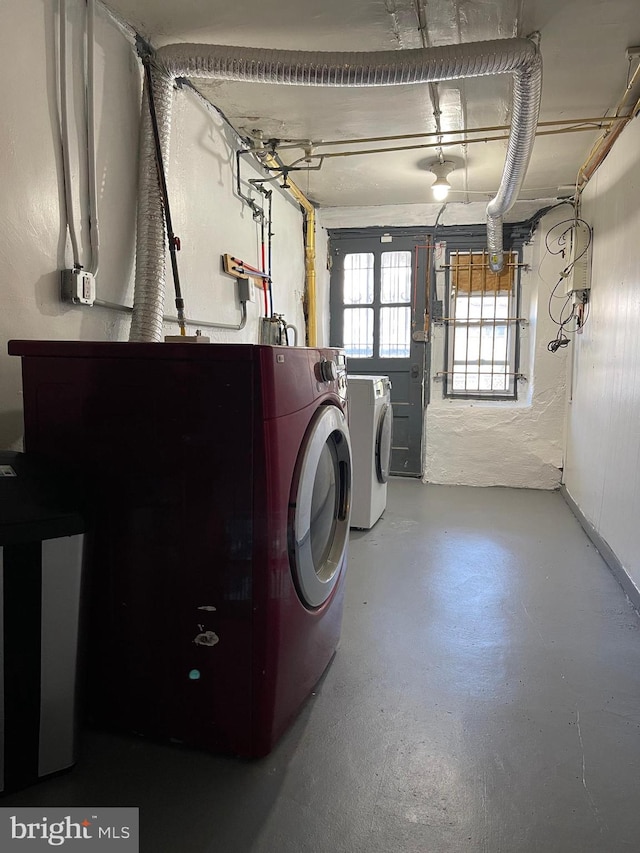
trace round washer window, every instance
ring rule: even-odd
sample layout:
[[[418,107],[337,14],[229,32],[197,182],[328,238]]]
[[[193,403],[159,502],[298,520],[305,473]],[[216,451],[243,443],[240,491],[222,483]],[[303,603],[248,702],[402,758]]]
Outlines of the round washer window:
[[[351,485],[351,455],[348,431],[344,415],[338,407],[329,405],[321,407],[311,423],[304,438],[298,461],[291,500],[290,531],[290,552],[292,569],[296,587],[304,604],[312,608],[321,606],[329,597],[339,577],[348,538]]]
[[[381,409],[378,424],[376,439],[376,457],[375,455],[377,479],[381,483],[386,483],[388,480],[391,462],[393,419],[393,410],[391,404],[385,404]]]
[[[319,458],[312,492],[310,530],[311,550],[314,567],[317,575],[322,576],[327,571],[327,560],[335,534],[337,515],[337,503],[339,491],[339,472],[336,453],[331,436],[322,449]]]

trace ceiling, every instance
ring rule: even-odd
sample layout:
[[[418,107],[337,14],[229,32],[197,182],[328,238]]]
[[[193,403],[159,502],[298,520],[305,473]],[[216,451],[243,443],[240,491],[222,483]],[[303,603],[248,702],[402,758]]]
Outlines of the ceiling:
[[[412,48],[526,35],[536,30],[540,32],[544,79],[540,121],[601,117],[614,109],[638,60],[629,61],[625,49],[640,44],[639,0],[325,0],[321,2],[230,0],[107,0],[107,5],[157,46],[178,41],[287,49],[369,51]],[[259,128],[265,139],[331,141],[437,132],[434,104],[439,108],[443,157],[457,166],[448,178],[453,188],[449,201],[467,202],[488,200],[498,188],[506,147],[505,140],[462,143],[447,132],[508,124],[511,95],[510,75],[438,83],[358,89],[310,88],[249,83],[194,81],[201,92],[223,113],[244,137]],[[298,172],[291,176],[315,203],[328,207],[430,202],[429,188],[434,178],[426,167],[436,158],[438,137],[315,147],[314,152],[332,153],[393,146],[424,146],[410,150],[324,158],[320,169]],[[553,198],[575,182],[576,173],[600,132],[591,130],[537,137],[521,198]],[[304,155],[301,148],[281,148],[282,161],[290,163]],[[502,135],[497,131],[480,133],[480,137]]]

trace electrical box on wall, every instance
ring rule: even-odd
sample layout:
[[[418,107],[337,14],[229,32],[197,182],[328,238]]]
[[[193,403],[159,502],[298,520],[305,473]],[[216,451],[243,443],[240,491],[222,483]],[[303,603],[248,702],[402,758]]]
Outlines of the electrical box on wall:
[[[238,298],[241,303],[254,302],[256,301],[255,291],[255,287],[248,277],[244,278],[238,278]]]
[[[565,291],[567,295],[577,292],[589,290],[591,285],[591,253],[592,231],[586,223],[576,221],[567,236],[568,248],[566,272],[565,277]]]
[[[62,271],[61,296],[63,301],[78,304],[93,305],[96,296],[95,285],[95,279],[93,274],[82,269],[76,268]]]

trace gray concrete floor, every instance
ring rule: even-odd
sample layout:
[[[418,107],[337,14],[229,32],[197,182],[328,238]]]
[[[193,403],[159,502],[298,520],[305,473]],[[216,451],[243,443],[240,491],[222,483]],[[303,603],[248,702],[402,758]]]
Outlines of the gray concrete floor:
[[[291,730],[267,759],[250,763],[104,734],[85,734],[80,765],[70,773],[3,800],[2,805],[129,805],[141,807],[142,853],[450,853],[469,850],[484,853],[615,853],[640,847],[640,620],[558,493],[428,486],[407,479],[390,483],[388,510],[371,532],[353,532],[342,644],[325,678]]]

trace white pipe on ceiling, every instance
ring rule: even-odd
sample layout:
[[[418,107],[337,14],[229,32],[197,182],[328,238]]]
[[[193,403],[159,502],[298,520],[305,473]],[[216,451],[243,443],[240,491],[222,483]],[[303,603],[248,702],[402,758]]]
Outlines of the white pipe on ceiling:
[[[344,53],[288,51],[212,45],[178,44],[162,47],[156,53],[153,88],[165,165],[168,161],[174,79],[181,77],[312,86],[363,87],[423,83],[507,73],[514,74],[514,88],[509,141],[499,190],[487,207],[487,235],[490,265],[497,272],[503,267],[502,219],[515,203],[527,170],[535,137],[542,83],[542,61],[537,43],[530,39],[513,38],[428,48],[368,53]],[[135,295],[130,341],[157,341],[161,339],[165,289],[165,227],[156,168],[153,138],[145,87],[142,118]]]

